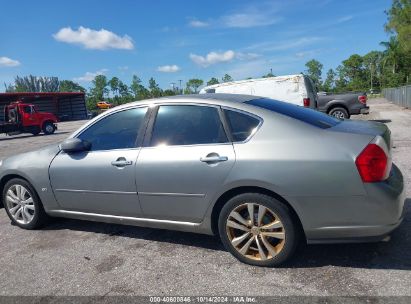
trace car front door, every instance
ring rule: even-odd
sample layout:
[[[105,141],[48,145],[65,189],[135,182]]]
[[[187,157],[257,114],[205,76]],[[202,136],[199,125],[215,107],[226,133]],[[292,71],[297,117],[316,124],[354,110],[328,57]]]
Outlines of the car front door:
[[[193,222],[200,222],[203,218],[215,191],[222,185],[234,164],[235,156],[232,143],[228,141],[226,133],[220,119],[219,107],[196,105],[159,105],[157,116],[152,118],[150,125],[154,125],[145,141],[145,147],[141,149],[136,166],[136,182],[142,210],[145,217],[157,219]]]
[[[34,107],[29,105],[26,105],[22,106],[22,118],[23,124],[25,127],[34,126],[38,126],[39,124],[36,113],[34,110]]]
[[[147,122],[147,107],[141,107],[118,111],[102,118],[87,128],[76,137],[91,143],[91,151],[71,153],[60,152],[52,162],[49,170],[51,182],[56,199],[62,208],[66,210],[115,215],[139,216],[141,212],[135,182],[135,166],[140,149],[139,144],[142,140],[143,133]]]

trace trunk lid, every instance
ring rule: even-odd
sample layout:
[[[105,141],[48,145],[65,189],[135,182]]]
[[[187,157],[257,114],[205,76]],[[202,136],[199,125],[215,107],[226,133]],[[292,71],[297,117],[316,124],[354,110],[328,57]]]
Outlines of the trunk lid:
[[[335,126],[327,130],[338,132],[358,134],[370,135],[375,137],[380,135],[382,137],[387,147],[389,152],[391,152],[392,142],[391,137],[391,133],[389,129],[385,124],[377,122],[364,121],[356,120],[344,120]]]

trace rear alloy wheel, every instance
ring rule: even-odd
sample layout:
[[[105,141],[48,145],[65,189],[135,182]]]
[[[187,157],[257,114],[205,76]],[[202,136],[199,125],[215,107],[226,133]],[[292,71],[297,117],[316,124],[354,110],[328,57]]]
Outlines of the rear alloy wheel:
[[[3,198],[4,206],[9,217],[13,223],[22,228],[27,229],[35,229],[40,227],[44,223],[47,218],[47,216],[36,193],[30,184],[24,180],[20,179],[13,179],[6,183],[3,192]]]
[[[251,265],[264,266],[275,266],[280,264],[287,260],[293,254],[297,244],[297,230],[293,222],[291,213],[286,205],[275,199],[269,196],[257,193],[245,193],[237,196],[231,199],[222,209],[219,220],[219,231],[222,241],[227,249],[236,257],[241,261]]]
[[[335,108],[333,108],[329,113],[330,116],[333,116],[340,119],[349,119],[350,116],[349,115],[346,109],[339,107]]]
[[[55,127],[53,123],[51,122],[46,122],[43,127],[43,130],[44,134],[49,135],[54,133],[55,131]]]

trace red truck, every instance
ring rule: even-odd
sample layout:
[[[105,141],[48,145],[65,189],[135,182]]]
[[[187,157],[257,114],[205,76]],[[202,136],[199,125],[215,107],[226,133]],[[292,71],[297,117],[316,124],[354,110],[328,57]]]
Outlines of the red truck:
[[[54,114],[45,112],[39,112],[37,108],[32,104],[16,101],[4,107],[4,122],[0,122],[0,133],[5,133],[9,135],[14,135],[22,133],[31,133],[34,135],[38,135],[41,131],[46,135],[54,133],[57,128],[56,124],[58,121]]]

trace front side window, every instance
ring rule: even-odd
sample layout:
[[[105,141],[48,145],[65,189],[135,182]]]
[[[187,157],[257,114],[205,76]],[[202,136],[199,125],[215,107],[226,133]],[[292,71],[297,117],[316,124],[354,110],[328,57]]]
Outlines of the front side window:
[[[261,121],[255,117],[251,116],[247,114],[236,111],[228,110],[224,110],[225,115],[230,128],[232,137],[234,142],[239,142],[244,141],[248,138],[255,132],[257,128]]]
[[[139,131],[142,127],[147,110],[145,106],[144,108],[138,108],[126,110],[112,114],[98,121],[79,135],[78,138],[87,141],[91,143],[91,151],[117,149],[134,148]]]
[[[32,112],[32,108],[29,106],[23,106],[23,112],[26,113],[31,114]]]
[[[207,144],[215,144],[228,142],[228,140],[219,116],[217,108],[213,107],[189,105],[166,105],[160,106],[153,129],[151,142],[151,146],[164,145],[184,145]]]

